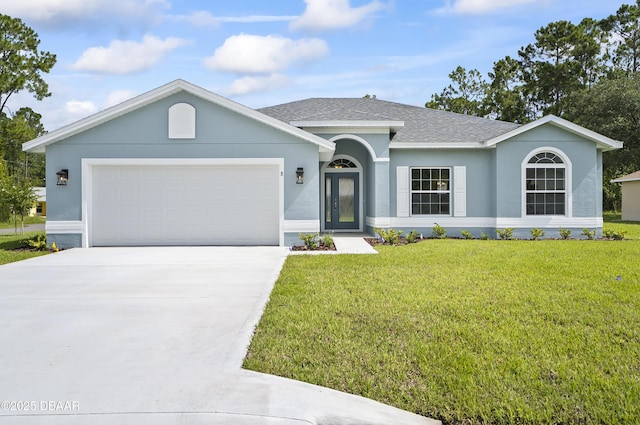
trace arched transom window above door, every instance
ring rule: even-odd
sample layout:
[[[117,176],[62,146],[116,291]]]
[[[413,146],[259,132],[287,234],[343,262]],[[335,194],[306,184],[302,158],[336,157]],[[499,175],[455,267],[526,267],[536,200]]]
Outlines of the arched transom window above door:
[[[359,167],[352,161],[346,158],[339,158],[335,160],[328,164],[327,168],[334,169],[346,169],[351,168],[355,169]]]

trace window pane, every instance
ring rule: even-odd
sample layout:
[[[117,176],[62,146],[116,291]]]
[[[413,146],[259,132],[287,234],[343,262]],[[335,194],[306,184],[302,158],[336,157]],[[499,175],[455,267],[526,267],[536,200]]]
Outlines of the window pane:
[[[566,172],[564,168],[541,166],[528,166],[525,171],[526,181],[525,179],[526,201],[525,210],[527,215],[563,215],[565,211],[565,176]],[[537,163],[563,164],[563,161],[557,155],[549,153],[544,153],[536,155]]]
[[[331,214],[332,210],[331,189],[331,181],[332,181],[330,177],[326,177],[325,186],[325,195],[326,193],[325,204],[326,209],[325,213],[326,221],[327,223],[331,223],[332,219],[332,215]]]
[[[355,190],[355,183],[354,178],[340,177],[338,186],[339,196],[339,213],[338,222],[354,222],[355,218],[355,200],[354,196]]]
[[[445,214],[450,214],[450,170],[448,169],[433,168],[412,169],[412,177],[417,174],[413,171],[419,171],[420,179],[412,179],[411,208],[412,214],[432,215]]]
[[[546,185],[546,190],[555,190],[556,188],[556,183],[554,179],[547,179],[545,183]]]

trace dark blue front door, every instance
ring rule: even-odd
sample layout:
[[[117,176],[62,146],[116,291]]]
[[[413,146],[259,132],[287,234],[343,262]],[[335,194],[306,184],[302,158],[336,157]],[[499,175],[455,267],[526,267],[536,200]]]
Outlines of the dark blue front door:
[[[359,230],[359,173],[325,173],[325,229],[329,230],[348,229]]]

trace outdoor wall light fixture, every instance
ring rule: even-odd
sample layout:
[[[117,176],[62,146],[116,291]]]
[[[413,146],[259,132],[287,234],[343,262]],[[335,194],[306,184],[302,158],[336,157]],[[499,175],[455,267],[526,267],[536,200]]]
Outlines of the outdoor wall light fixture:
[[[303,179],[304,171],[302,167],[298,167],[296,171],[296,184],[303,184]]]
[[[66,186],[68,181],[68,169],[62,169],[56,173],[57,177],[57,185],[64,186]]]

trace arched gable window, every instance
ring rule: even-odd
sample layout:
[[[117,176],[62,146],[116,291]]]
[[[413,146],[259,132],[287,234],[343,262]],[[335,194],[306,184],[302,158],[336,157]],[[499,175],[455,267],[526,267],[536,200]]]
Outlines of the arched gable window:
[[[525,201],[526,215],[567,215],[567,164],[559,155],[554,152],[548,151],[542,151],[534,154],[526,161],[525,168]]]
[[[169,108],[168,115],[168,135],[169,139],[195,139],[196,135],[196,110],[192,105],[185,103],[176,103]]]

